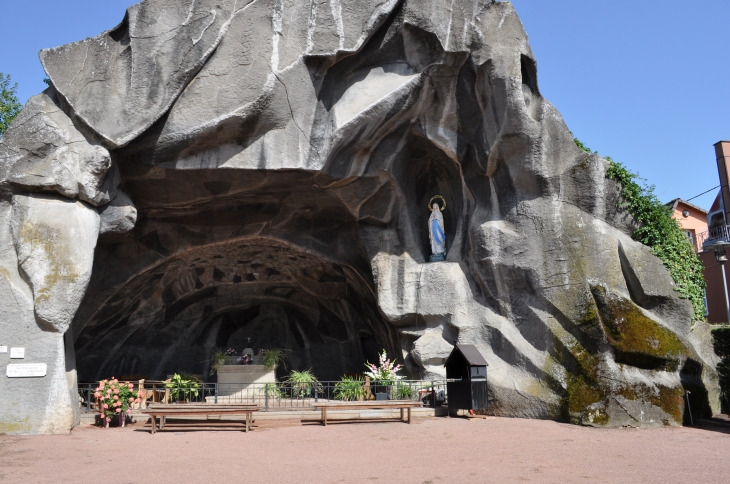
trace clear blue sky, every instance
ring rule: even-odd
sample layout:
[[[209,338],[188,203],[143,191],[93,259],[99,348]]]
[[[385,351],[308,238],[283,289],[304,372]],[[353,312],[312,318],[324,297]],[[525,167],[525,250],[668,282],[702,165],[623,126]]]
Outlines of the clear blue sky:
[[[655,185],[657,194],[664,202],[676,197],[689,198],[718,184],[713,145],[717,141],[730,138],[730,69],[728,27],[730,20],[730,0],[512,0],[527,30],[538,64],[538,78],[541,91],[562,113],[570,129],[588,146],[623,163]],[[0,72],[10,74],[18,84],[21,101],[44,89],[44,74],[37,56],[39,50],[96,35],[118,24],[132,0],[51,0],[15,1],[5,0],[0,9],[4,22],[0,34]],[[692,201],[707,209],[714,197],[714,192]]]

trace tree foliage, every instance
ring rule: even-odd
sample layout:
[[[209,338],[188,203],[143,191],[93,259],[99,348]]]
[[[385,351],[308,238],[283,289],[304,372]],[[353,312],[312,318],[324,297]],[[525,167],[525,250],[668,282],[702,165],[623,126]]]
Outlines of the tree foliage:
[[[634,239],[650,247],[653,253],[661,260],[672,276],[676,289],[682,298],[689,299],[694,309],[693,321],[705,320],[705,281],[703,275],[703,266],[692,244],[677,221],[672,216],[671,209],[662,203],[654,193],[654,187],[639,182],[643,180],[636,174],[629,171],[626,167],[607,156],[610,165],[605,175],[619,184],[621,188],[621,195],[619,206],[630,213],[639,225],[632,235]],[[587,153],[594,153],[576,138],[576,145]]]
[[[10,76],[0,72],[0,136],[4,133],[20,111],[22,106],[17,97],[17,83],[12,85],[10,83]]]

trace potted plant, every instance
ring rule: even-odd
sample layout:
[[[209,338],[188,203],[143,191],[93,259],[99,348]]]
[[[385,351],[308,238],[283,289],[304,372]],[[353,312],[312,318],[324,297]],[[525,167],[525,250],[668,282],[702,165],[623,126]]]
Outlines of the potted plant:
[[[235,365],[240,363],[240,358],[238,355],[237,351],[233,348],[228,348],[224,353],[225,364],[228,365]]]
[[[361,401],[365,399],[367,393],[364,384],[365,384],[365,380],[353,377],[343,376],[339,382],[335,383],[334,394],[335,399],[349,401]]]
[[[365,373],[372,381],[376,386],[376,399],[388,399],[390,396],[396,398],[400,397],[398,390],[394,388],[398,380],[405,378],[396,374],[402,367],[402,365],[397,365],[387,357],[387,353],[384,349],[379,356],[379,366],[368,362],[364,365],[369,369]]]
[[[226,357],[226,352],[219,348],[215,348],[211,357],[211,361],[210,376],[214,375],[220,367],[225,365]]]
[[[108,428],[112,418],[116,416],[119,420],[119,425],[125,427],[126,415],[131,413],[130,405],[133,403],[140,403],[138,392],[134,390],[134,385],[131,383],[120,382],[112,376],[110,380],[101,380],[93,395],[98,399],[104,422],[104,427]]]
[[[322,391],[322,386],[313,374],[310,370],[299,371],[293,370],[285,382],[290,386],[292,397],[297,398],[311,397],[315,388],[321,393]]]
[[[197,397],[200,386],[200,382],[196,378],[189,374],[184,372],[179,373],[175,373],[172,378],[165,381],[165,387],[170,389],[170,396],[173,401],[178,402],[187,402]]]
[[[281,389],[281,384],[275,381],[276,382],[265,383],[260,387],[259,392],[260,395],[265,397],[267,394],[269,399],[275,400],[279,400],[285,398],[285,394]]]
[[[266,369],[272,369],[281,363],[286,368],[283,361],[284,355],[284,350],[276,348],[274,349],[261,349],[259,353],[261,364],[263,364]]]

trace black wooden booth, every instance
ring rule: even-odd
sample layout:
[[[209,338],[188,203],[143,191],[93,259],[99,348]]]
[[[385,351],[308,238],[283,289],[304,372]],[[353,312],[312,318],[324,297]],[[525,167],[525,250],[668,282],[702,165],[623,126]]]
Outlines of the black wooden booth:
[[[469,409],[475,410],[488,408],[487,379],[487,362],[474,345],[457,344],[445,363],[447,379],[461,381],[447,381],[448,410]]]

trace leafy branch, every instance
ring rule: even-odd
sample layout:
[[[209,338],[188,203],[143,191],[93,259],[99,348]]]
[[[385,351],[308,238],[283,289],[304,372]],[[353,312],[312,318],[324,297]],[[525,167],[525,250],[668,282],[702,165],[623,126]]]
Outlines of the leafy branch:
[[[17,83],[10,85],[10,76],[0,72],[0,136],[4,133],[21,110],[22,106],[17,97]]]

